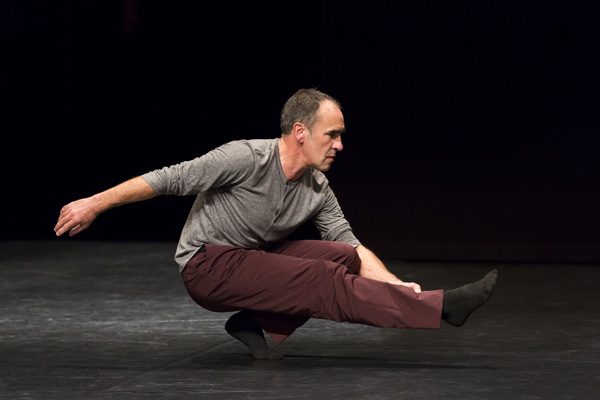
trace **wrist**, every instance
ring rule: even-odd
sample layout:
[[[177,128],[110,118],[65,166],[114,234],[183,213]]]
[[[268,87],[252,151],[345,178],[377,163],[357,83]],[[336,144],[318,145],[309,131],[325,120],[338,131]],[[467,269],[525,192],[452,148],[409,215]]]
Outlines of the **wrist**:
[[[111,203],[106,192],[102,192],[94,195],[90,197],[91,203],[91,210],[97,215],[98,215],[107,210],[111,208]]]

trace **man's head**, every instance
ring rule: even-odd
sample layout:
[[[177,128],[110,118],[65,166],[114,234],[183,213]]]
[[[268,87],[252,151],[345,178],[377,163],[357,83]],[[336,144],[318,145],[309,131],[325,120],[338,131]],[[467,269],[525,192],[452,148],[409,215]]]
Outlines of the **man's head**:
[[[281,122],[283,137],[293,142],[298,149],[299,158],[304,168],[313,168],[323,171],[329,170],[338,151],[343,149],[341,138],[341,133],[345,131],[344,118],[338,101],[327,95],[315,89],[303,89],[294,94],[285,104],[282,111]]]
[[[289,98],[285,104],[281,112],[280,124],[282,135],[289,135],[292,131],[294,123],[299,122],[304,124],[310,130],[317,119],[320,106],[324,101],[330,101],[338,107],[341,111],[341,106],[337,100],[326,94],[315,89],[301,89]]]

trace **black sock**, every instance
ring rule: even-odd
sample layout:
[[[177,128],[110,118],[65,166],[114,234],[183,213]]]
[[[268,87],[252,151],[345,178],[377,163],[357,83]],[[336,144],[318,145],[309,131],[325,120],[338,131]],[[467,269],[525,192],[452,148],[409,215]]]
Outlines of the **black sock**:
[[[443,307],[442,314],[442,319],[454,326],[460,326],[464,324],[473,311],[488,301],[494,290],[498,274],[497,270],[493,270],[479,281],[465,285],[455,289],[444,291]]]
[[[230,317],[225,326],[226,331],[232,336],[246,345],[252,353],[255,359],[264,360],[278,360],[283,358],[280,352],[274,349],[268,347],[261,327],[252,316],[250,310],[243,310]]]

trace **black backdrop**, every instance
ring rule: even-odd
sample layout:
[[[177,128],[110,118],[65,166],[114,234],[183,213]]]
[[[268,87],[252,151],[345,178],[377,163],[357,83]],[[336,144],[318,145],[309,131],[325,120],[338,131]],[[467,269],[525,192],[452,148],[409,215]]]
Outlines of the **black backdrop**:
[[[599,141],[600,2],[579,0],[551,1],[291,1],[274,3],[122,0],[118,1],[52,1],[8,0],[0,4],[2,52],[0,61],[2,156],[3,169],[1,239],[54,239],[52,229],[62,204],[89,195],[144,172],[201,155],[226,140],[277,137],[279,110],[286,99],[299,87],[317,87],[339,99],[344,107],[348,131],[343,136],[345,148],[327,176],[359,239],[384,255],[409,258],[496,259],[536,261],[599,261]],[[76,240],[176,240],[192,198],[160,198],[146,203],[126,206],[106,214]]]

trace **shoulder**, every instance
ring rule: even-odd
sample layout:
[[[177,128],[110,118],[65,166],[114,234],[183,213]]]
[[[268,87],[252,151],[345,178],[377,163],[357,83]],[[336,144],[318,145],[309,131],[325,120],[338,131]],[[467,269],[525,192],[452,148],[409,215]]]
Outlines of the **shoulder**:
[[[253,139],[249,140],[240,140],[239,142],[243,143],[249,149],[256,154],[270,154],[276,149],[277,145],[278,139]]]
[[[260,155],[270,153],[276,148],[276,139],[250,139],[252,140],[240,139],[242,140],[237,140],[226,143],[216,149],[219,150],[224,151],[232,155],[238,155],[247,157],[253,154]]]
[[[259,164],[263,164],[265,159],[271,158],[276,148],[276,139],[253,139],[249,140],[243,139],[228,142],[208,153],[211,157],[212,162],[226,163],[228,169],[242,170],[248,172],[255,169]]]
[[[245,140],[237,140],[225,143],[215,148],[204,155],[194,160],[194,165],[198,167],[227,171],[246,171],[253,168],[255,163],[252,150],[248,145]]]

